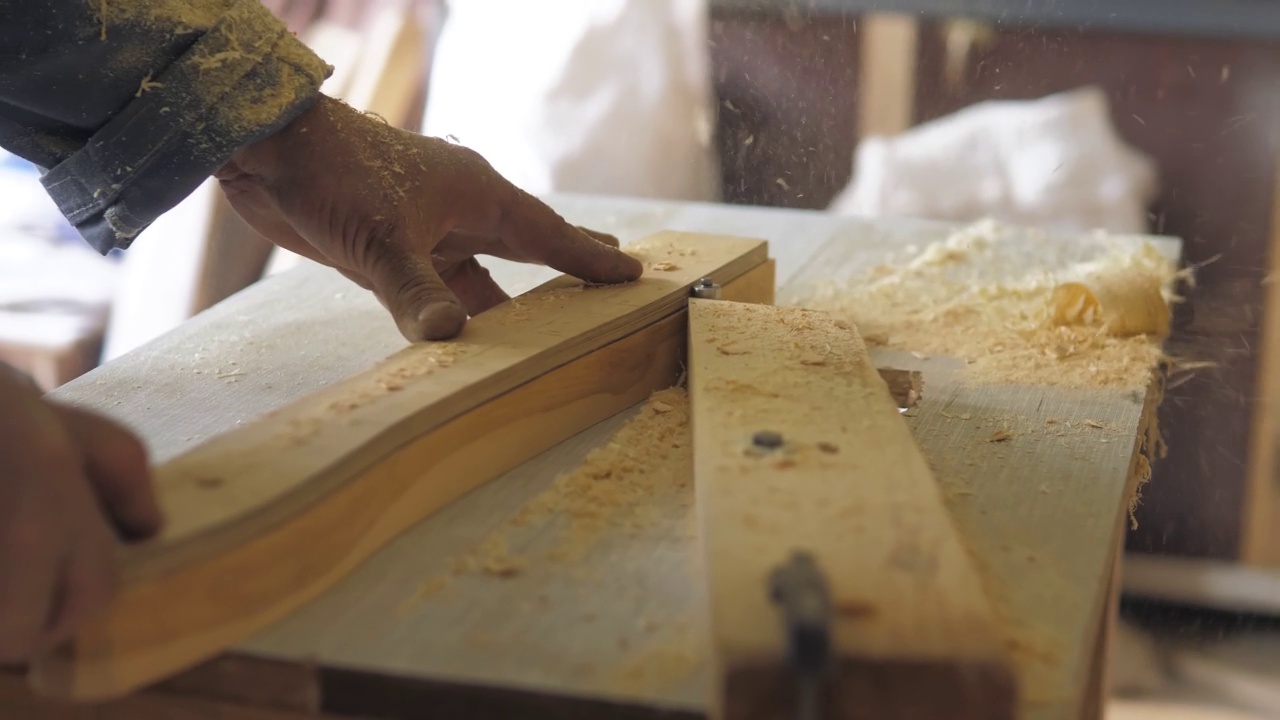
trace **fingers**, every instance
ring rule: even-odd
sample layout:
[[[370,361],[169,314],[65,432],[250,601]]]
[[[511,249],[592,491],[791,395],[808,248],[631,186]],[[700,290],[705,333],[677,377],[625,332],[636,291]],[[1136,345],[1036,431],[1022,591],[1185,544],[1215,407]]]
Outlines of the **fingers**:
[[[391,313],[404,337],[412,342],[449,339],[457,335],[465,324],[467,314],[458,298],[449,290],[428,259],[418,257],[407,250],[413,244],[393,241],[379,244],[366,273],[375,293]]]
[[[115,591],[117,583],[116,565],[112,556],[115,545],[108,538],[103,541],[81,543],[75,548],[61,575],[57,580],[56,596],[37,654],[49,651],[73,639],[77,631],[109,602]]]
[[[0,610],[0,663],[22,663],[29,659],[28,655],[39,645],[49,621],[50,600],[57,590],[59,570],[63,563],[59,560],[69,551],[64,544],[50,544],[49,531],[34,518],[18,518],[0,526]]]
[[[576,229],[590,236],[599,242],[603,243],[611,247],[616,248],[620,247],[620,241],[616,236],[606,233],[597,231],[581,226],[575,226]]]
[[[569,224],[546,205],[529,194],[516,189],[513,199],[504,212],[500,232],[504,240],[532,260],[590,282],[603,283],[618,283],[634,281],[642,275],[643,267],[639,261],[591,234]]]
[[[474,316],[510,299],[506,292],[494,281],[488,270],[481,265],[475,258],[471,258],[458,265],[444,277],[449,288],[457,295],[468,315]]]
[[[125,540],[137,540],[149,538],[159,531],[163,522],[162,514],[152,486],[146,450],[140,441],[126,429],[103,417],[67,405],[51,405],[63,420],[65,429],[80,449],[87,474],[98,498]]]

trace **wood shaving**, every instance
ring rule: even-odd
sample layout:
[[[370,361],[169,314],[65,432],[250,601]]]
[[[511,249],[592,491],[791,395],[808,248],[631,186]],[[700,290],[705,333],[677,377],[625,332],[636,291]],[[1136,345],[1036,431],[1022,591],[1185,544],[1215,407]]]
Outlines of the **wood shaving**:
[[[650,267],[652,270],[666,272],[678,270],[680,266],[674,262],[668,261],[661,261],[652,264]]]
[[[817,282],[788,300],[797,305],[831,311],[858,328],[868,346],[887,347],[920,354],[953,356],[967,361],[962,377],[973,384],[1018,384],[1092,388],[1144,388],[1152,372],[1164,359],[1161,347],[1178,280],[1191,281],[1190,272],[1180,272],[1146,240],[1088,235],[1070,244],[1024,229],[1013,230],[989,220],[962,229],[902,262],[883,266],[847,280]],[[1029,253],[1050,270],[1027,272]]]
[[[413,595],[398,606],[396,612],[398,617],[404,618],[420,603],[425,600],[441,593],[451,585],[450,579],[443,575],[429,579],[422,584]]]
[[[459,573],[481,573],[497,577],[514,577],[526,566],[524,560],[511,554],[505,535],[499,534],[491,534],[469,553],[454,563],[454,572]]]
[[[1099,429],[1105,429],[1108,427],[1106,425],[1098,421],[1090,419],[1083,420],[1083,425],[1087,427]]]
[[[1014,436],[1012,432],[1005,429],[997,431],[985,441],[989,443],[995,443],[1010,441]]]

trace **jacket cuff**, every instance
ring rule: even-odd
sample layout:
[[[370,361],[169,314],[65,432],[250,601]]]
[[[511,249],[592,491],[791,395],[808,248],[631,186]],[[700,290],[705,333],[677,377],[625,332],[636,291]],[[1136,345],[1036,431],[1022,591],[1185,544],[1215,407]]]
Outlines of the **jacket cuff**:
[[[267,137],[289,124],[312,104],[332,69],[295,37],[257,0],[240,0],[193,45],[158,77],[149,77],[142,82],[134,99],[91,137],[84,147],[43,175],[42,183],[68,220],[94,248],[104,255],[113,249],[128,247],[140,232],[189,195],[240,148]]]

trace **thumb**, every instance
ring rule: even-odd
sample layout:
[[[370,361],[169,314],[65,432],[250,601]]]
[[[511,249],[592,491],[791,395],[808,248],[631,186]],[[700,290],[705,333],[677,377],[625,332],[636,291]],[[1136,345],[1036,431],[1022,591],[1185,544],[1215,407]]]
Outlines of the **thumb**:
[[[92,482],[98,497],[121,533],[129,540],[147,539],[159,532],[164,519],[153,487],[146,449],[138,438],[122,426],[109,419],[70,405],[50,403],[63,421],[65,429],[80,449],[84,459],[86,472]]]
[[[402,335],[411,342],[449,339],[457,335],[463,327],[468,317],[459,300],[447,287],[429,260],[421,258],[403,249],[406,245],[393,239],[379,246],[377,256],[365,274],[382,304],[390,311]]]

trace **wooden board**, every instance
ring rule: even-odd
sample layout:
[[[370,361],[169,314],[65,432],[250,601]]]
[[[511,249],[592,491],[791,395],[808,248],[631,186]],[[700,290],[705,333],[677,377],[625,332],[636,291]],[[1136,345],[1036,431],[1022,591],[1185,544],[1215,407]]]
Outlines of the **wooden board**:
[[[660,270],[626,286],[583,288],[581,282],[565,277],[472,319],[457,342],[411,346],[374,368],[315,393],[260,420],[216,438],[156,468],[156,481],[167,525],[158,541],[127,550],[123,586],[108,615],[86,628],[72,646],[34,664],[32,685],[44,693],[81,699],[115,697],[198,662],[274,623],[325,591],[375,551],[426,515],[544,450],[674,382],[680,362],[681,315],[692,285],[704,276],[726,284],[767,261],[764,241],[670,233],[657,235],[631,249]]]
[[[709,611],[712,665],[712,716],[731,719],[791,716],[798,702],[786,632],[769,593],[771,574],[796,551],[809,552],[829,583],[832,640],[830,685],[820,704],[825,717],[1013,719],[1016,709],[1014,681],[991,603],[949,517],[939,488],[855,328],[822,312],[696,299],[690,303],[690,379],[697,506]],[[780,433],[784,446],[766,451],[752,445],[752,436],[761,431]]]
[[[702,712],[710,685],[705,646],[694,633],[703,599],[695,563],[691,488],[667,488],[644,499],[643,525],[625,523],[601,533],[581,558],[571,563],[552,561],[564,521],[547,517],[509,533],[510,551],[527,562],[516,575],[451,574],[451,567],[515,517],[633,414],[628,411],[579,434],[420,522],[315,601],[237,647],[221,660],[194,669],[164,689],[267,706],[265,698],[297,697],[299,711],[384,720],[418,717],[424,707],[447,708],[454,717],[695,718]],[[956,372],[965,363],[939,354],[923,359],[905,353],[872,353],[879,365],[923,371],[926,399],[907,418],[967,542],[982,556],[998,610],[1019,631],[1011,644],[1031,720],[1075,720],[1105,603],[1106,562],[1121,533],[1113,519],[1128,503],[1126,480],[1143,414],[1145,387],[1097,391],[965,384]],[[142,432],[155,458],[163,463],[203,441],[380,362],[405,345],[377,301],[329,269],[305,267],[254,286],[157,341],[62,388],[54,396],[114,415]],[[851,277],[949,236],[953,226],[931,222],[845,218],[809,211],[558,195],[547,199],[569,221],[616,234],[626,245],[665,228],[767,238],[776,263],[780,303],[816,280]],[[1026,231],[1008,262],[1024,270],[1053,269],[1093,240]],[[555,276],[550,269],[483,259],[512,295]],[[449,586],[422,598],[423,583],[449,576]],[[1153,242],[1176,258],[1179,242],[1156,237]],[[987,443],[994,432],[1007,428],[1015,434],[1008,442]],[[239,674],[221,671],[231,660],[244,668]]]

